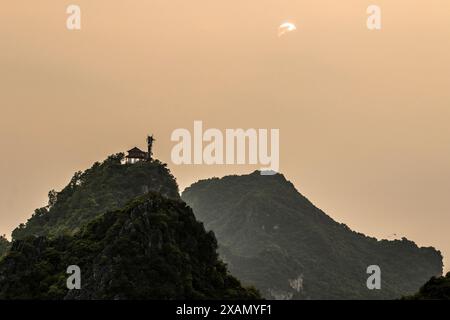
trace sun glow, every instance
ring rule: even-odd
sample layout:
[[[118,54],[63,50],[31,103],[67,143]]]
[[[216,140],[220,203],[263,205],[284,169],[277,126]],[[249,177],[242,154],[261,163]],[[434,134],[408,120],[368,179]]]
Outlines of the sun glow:
[[[286,23],[281,24],[278,29],[278,37],[280,37],[289,32],[295,31],[297,29],[295,25],[294,24],[289,22],[284,22]]]

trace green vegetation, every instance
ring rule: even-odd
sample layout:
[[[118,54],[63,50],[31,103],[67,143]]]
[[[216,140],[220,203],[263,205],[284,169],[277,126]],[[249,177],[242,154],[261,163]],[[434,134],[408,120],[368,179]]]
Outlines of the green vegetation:
[[[22,224],[12,232],[13,240],[22,239],[31,236],[47,236],[52,237],[76,232],[83,225],[102,213],[120,208],[132,199],[149,191],[154,191],[172,199],[179,199],[178,187],[175,179],[170,173],[166,166],[157,160],[132,164],[121,164],[124,155],[120,153],[109,157],[102,163],[95,163],[89,170],[75,173],[68,185],[61,192],[50,191],[48,205],[42,208],[37,209],[26,224]]]
[[[0,299],[255,299],[260,297],[255,289],[246,289],[241,286],[239,281],[227,273],[226,266],[219,260],[216,252],[217,244],[213,233],[205,231],[203,224],[196,221],[193,212],[184,202],[167,198],[155,193],[150,193],[132,201],[122,209],[108,212],[97,217],[74,234],[64,234],[50,238],[42,236],[23,239],[14,241],[10,253],[0,261]],[[78,265],[82,271],[81,278],[82,286],[81,290],[67,290],[66,285],[66,270],[69,265]],[[105,189],[112,190],[106,184]],[[59,195],[57,202],[61,201]]]
[[[0,236],[0,299],[257,299],[261,297],[254,287],[244,288],[238,280],[229,274],[227,266],[218,259],[216,238],[212,232],[206,232],[202,223],[196,221],[193,212],[180,198],[176,181],[166,166],[157,160],[123,165],[123,154],[116,154],[84,171],[75,173],[68,185],[59,192],[50,191],[48,205],[38,209],[28,221],[14,230],[12,243]],[[217,235],[220,244],[219,251],[232,273],[245,283],[257,287],[267,298],[288,299],[387,299],[413,294],[427,280],[442,273],[442,255],[433,248],[420,248],[410,240],[381,241],[350,230],[346,225],[337,223],[305,198],[282,175],[262,176],[257,172],[249,175],[210,179],[198,182],[185,190],[182,197],[195,211],[196,215]],[[412,299],[448,297],[448,275],[444,278],[432,278]],[[382,290],[368,290],[366,286],[366,267],[373,264],[380,265],[382,272]],[[66,286],[68,265],[78,265],[82,271],[82,290],[68,290]]]
[[[175,179],[163,163],[156,160],[122,165],[124,154],[116,154],[84,171],[75,173],[68,185],[61,192],[50,191],[48,205],[38,209],[28,221],[14,230],[12,246],[5,238],[0,238],[0,261],[0,299],[256,299],[260,297],[256,290],[243,288],[238,280],[228,274],[225,264],[218,259],[216,240],[213,233],[207,233],[202,224],[196,221],[191,209],[181,201]],[[67,276],[66,271],[69,265],[78,265],[81,269],[82,289],[69,291],[66,286]]]
[[[405,297],[402,299],[409,300],[450,300],[450,272],[445,276],[437,277],[433,277],[420,288],[419,292],[414,295]]]
[[[198,219],[204,222],[207,229],[214,231],[219,243],[219,251],[222,257],[228,264],[230,271],[244,283],[251,284],[258,288],[265,297],[281,299],[392,299],[416,292],[421,285],[431,277],[442,273],[442,255],[433,248],[419,248],[414,242],[404,239],[391,241],[375,239],[350,230],[348,226],[336,222],[299,193],[292,184],[279,174],[272,176],[261,176],[258,171],[248,175],[209,179],[195,183],[183,192],[182,197],[193,209]],[[369,276],[366,272],[368,265],[377,265],[381,267],[382,290],[367,290],[366,281]]]

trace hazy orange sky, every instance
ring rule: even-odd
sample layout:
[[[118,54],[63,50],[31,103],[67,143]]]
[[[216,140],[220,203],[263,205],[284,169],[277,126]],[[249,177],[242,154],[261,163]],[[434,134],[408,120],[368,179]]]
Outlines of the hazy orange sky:
[[[235,173],[249,173],[260,166],[174,166],[170,159],[170,133],[177,128],[192,128],[194,120],[202,120],[206,128],[280,128],[280,170],[305,196],[335,219],[360,232],[381,238],[406,236],[420,245],[434,246],[442,251],[449,266],[450,248],[450,124],[450,2],[446,0],[412,1],[312,0],[308,1],[252,0],[227,1],[223,0],[73,1],[48,0],[32,1],[15,0],[0,4],[0,146],[2,154],[0,162],[0,233],[8,234],[31,215],[35,207],[46,205],[47,191],[62,188],[75,171],[85,169],[110,154],[137,146],[145,147],[145,135],[152,132],[156,135],[155,156],[169,164],[182,189],[199,179]],[[66,28],[66,6],[78,4],[82,11],[82,30],[69,32]],[[382,31],[369,31],[366,27],[366,9],[372,3],[382,8]],[[277,38],[277,26],[286,21],[295,22],[298,30]]]

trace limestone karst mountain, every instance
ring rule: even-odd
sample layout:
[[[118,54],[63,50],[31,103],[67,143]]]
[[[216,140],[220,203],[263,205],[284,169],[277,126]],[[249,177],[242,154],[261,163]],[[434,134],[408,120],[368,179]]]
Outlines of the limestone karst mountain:
[[[150,193],[137,199],[122,209],[100,215],[73,235],[63,235],[52,238],[42,237],[30,237],[24,240],[15,241],[9,254],[0,261],[0,299],[176,299],[257,299],[259,295],[256,290],[243,288],[238,280],[228,273],[225,265],[219,260],[216,251],[216,241],[214,235],[206,232],[202,224],[196,221],[191,209],[183,201],[167,199],[158,194]],[[78,266],[81,271],[81,290],[69,290],[66,285],[66,269],[72,265]]]
[[[239,281],[228,272],[225,264],[218,259],[216,238],[212,232],[206,232],[202,223],[197,222],[192,211],[180,198],[176,181],[164,164],[154,159],[130,163],[124,161],[124,154],[117,154],[83,172],[76,173],[67,186],[60,192],[49,192],[49,205],[37,210],[27,223],[20,226],[14,231],[11,249],[5,248],[6,254],[0,258],[0,299],[259,299],[259,294],[255,289],[242,287]],[[66,285],[68,266],[78,266],[81,271],[81,290],[69,290]],[[5,241],[5,247],[11,245]]]
[[[280,173],[272,176],[262,175],[257,171],[251,174],[240,176],[228,176],[221,179],[215,178],[197,182],[183,192],[182,197],[193,209],[197,218],[205,223],[206,229],[214,231],[219,243],[219,252],[233,274],[245,283],[255,285],[266,298],[285,299],[380,299],[399,298],[403,295],[413,293],[431,277],[442,273],[442,255],[433,248],[420,248],[413,242],[406,239],[390,241],[378,240],[350,230],[346,225],[336,222],[299,193],[292,184]],[[366,272],[369,265],[378,265],[381,269],[381,290],[368,290],[366,283],[369,276]]]
[[[15,229],[12,234],[13,239],[21,239],[31,236],[52,236],[75,233],[85,223],[103,213],[120,208],[132,199],[149,191],[153,191],[172,199],[179,199],[178,187],[175,179],[170,172],[166,165],[157,160],[139,162],[132,164],[124,162],[124,154],[121,153],[109,156],[103,163],[96,162],[91,168],[81,172],[76,172],[67,186],[59,192],[50,191],[48,205],[42,208],[36,209],[31,218],[24,224]]]
[[[285,299],[389,299],[414,294],[431,277],[442,273],[442,255],[433,248],[419,248],[415,243],[405,239],[392,241],[378,240],[350,230],[346,225],[336,222],[299,193],[292,184],[281,175],[265,176],[257,172],[248,175],[209,179],[198,182],[185,190],[180,198],[176,181],[164,164],[154,159],[125,161],[123,154],[116,154],[84,171],[76,173],[66,187],[59,192],[50,191],[48,206],[36,210],[28,222],[14,230],[12,243],[2,241],[4,257],[0,257],[0,299],[259,299],[259,293],[246,285],[255,286],[266,298]],[[68,265],[77,265],[82,269],[83,285],[81,290],[71,291],[66,288],[67,270]],[[369,265],[379,265],[382,272],[382,290],[368,290],[366,269]],[[216,235],[218,240],[220,259],[217,253]],[[205,223],[207,231],[197,219]]]

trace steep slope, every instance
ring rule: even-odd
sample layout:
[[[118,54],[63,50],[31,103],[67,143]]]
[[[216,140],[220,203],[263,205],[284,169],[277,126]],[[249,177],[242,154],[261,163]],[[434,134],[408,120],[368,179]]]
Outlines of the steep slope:
[[[352,231],[346,225],[337,223],[300,194],[282,175],[262,176],[257,171],[249,175],[225,177],[221,179],[216,178],[197,182],[183,192],[182,197],[193,209],[198,219],[204,222],[208,230],[214,231],[219,243],[219,250],[223,259],[227,262],[232,273],[245,283],[254,284],[267,298],[288,299],[375,299],[398,298],[405,294],[416,292],[421,285],[432,276],[442,274],[442,255],[433,248],[419,248],[412,242],[406,239],[391,241],[384,240],[380,241]],[[366,272],[368,265],[378,265],[381,269],[382,290],[367,290],[366,281],[369,276]]]
[[[166,166],[157,160],[132,164],[122,164],[124,155],[120,153],[111,156],[101,163],[96,163],[89,169],[83,172],[77,172],[66,187],[61,192],[49,191],[49,206],[36,209],[32,217],[24,224],[15,229],[12,234],[13,239],[22,239],[29,236],[39,236],[43,235],[54,236],[76,232],[84,224],[102,213],[120,208],[132,199],[149,191],[154,191],[172,199],[179,199],[178,187],[174,177],[170,173]]]
[[[62,235],[50,239],[46,237],[30,237],[24,240],[15,241],[10,252],[0,263],[0,299],[251,299],[259,298],[256,290],[243,288],[237,280],[228,274],[225,265],[218,260],[216,251],[217,245],[214,235],[206,232],[202,224],[196,221],[191,209],[180,200],[171,200],[154,193],[150,193],[134,201],[123,209],[110,212],[101,215],[73,235]],[[66,270],[69,265],[78,265],[81,269],[81,290],[67,290],[66,285]]]

